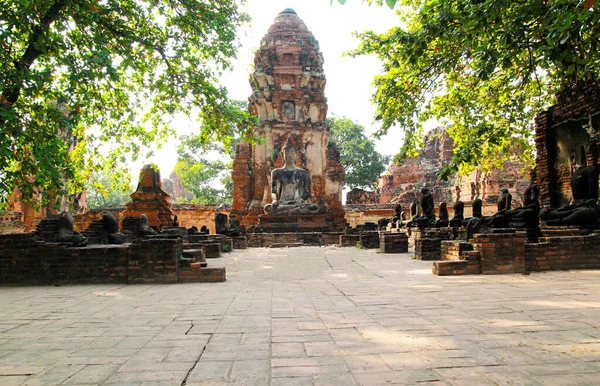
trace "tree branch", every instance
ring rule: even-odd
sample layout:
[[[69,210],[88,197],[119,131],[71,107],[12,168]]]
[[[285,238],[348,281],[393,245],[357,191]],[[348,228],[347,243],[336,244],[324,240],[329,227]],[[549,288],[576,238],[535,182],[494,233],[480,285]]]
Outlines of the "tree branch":
[[[43,41],[47,36],[51,24],[59,18],[62,10],[66,7],[68,0],[56,0],[41,19],[39,24],[34,27],[29,37],[25,51],[21,57],[14,61],[14,75],[13,84],[2,91],[2,103],[6,105],[13,105],[19,98],[23,84],[22,80],[32,64],[44,51],[45,45]]]

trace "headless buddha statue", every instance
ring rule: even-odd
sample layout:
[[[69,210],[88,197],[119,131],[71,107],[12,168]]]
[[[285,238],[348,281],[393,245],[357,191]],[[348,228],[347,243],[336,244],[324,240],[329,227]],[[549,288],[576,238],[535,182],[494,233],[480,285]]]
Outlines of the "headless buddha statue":
[[[287,140],[282,149],[282,156],[284,163],[283,167],[274,169],[271,173],[271,181],[272,203],[265,205],[264,210],[266,214],[279,215],[285,215],[308,214],[318,213],[321,209],[319,205],[305,202],[310,197],[311,189],[311,177],[307,170],[300,168],[295,165],[298,155],[296,147],[291,140],[291,136],[288,136]]]
[[[583,226],[596,225],[600,216],[600,208],[597,204],[599,189],[598,185],[599,177],[598,165],[594,164],[590,166],[586,166],[586,154],[584,146],[580,148],[579,164],[575,166],[576,171],[572,174],[570,182],[572,193],[572,200],[569,205],[554,209],[549,209],[544,211],[540,214],[540,218],[548,225],[570,225]]]

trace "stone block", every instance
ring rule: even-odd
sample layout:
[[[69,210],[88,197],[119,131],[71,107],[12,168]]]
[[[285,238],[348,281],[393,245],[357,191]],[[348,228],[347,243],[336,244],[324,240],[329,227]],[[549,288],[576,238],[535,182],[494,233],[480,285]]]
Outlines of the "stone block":
[[[233,238],[232,236],[233,248],[234,250],[241,249],[245,249],[248,247],[247,238],[246,236],[234,236]]]
[[[207,268],[194,269],[190,269],[180,270],[179,273],[178,282],[182,283],[217,282],[222,282],[226,281],[226,270],[224,267],[216,268],[207,267]]]
[[[342,232],[326,232],[322,234],[323,244],[326,245],[339,245],[340,241],[340,236],[344,233]]]
[[[433,274],[441,276],[456,275],[463,275],[468,273],[468,261],[434,261],[432,269]]]
[[[516,273],[521,273],[525,272],[525,248],[526,234],[523,232],[514,233],[478,234],[474,235],[472,244],[475,251],[479,252],[481,259],[481,274],[487,274]]]
[[[441,243],[441,260],[445,261],[449,261],[464,260],[463,253],[473,250],[473,246],[469,242],[460,240],[442,240]]]
[[[359,240],[362,246],[362,248],[367,249],[374,249],[379,248],[379,232],[377,231],[365,231],[360,233]]]
[[[380,242],[380,253],[408,253],[408,236],[402,233],[382,233],[379,238]]]
[[[441,260],[441,240],[436,238],[422,238],[415,240],[415,253],[416,259],[421,260]]]
[[[360,235],[358,234],[344,234],[340,235],[340,247],[356,247],[358,243],[360,240]]]

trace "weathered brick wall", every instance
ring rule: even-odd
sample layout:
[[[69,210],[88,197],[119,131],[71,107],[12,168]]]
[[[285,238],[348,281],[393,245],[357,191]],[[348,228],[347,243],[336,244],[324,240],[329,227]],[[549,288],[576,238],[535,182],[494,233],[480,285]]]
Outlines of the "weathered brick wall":
[[[363,189],[354,188],[346,194],[346,204],[349,205],[380,204],[380,195],[375,192],[367,191]]]
[[[25,285],[76,284],[117,283],[149,283],[170,284],[179,282],[179,258],[183,253],[183,243],[181,238],[174,237],[150,238],[134,244],[108,245],[93,245],[81,248],[69,247],[65,244],[42,242],[36,241],[34,233],[0,234],[0,284]],[[225,280],[225,269],[207,267],[187,272],[181,282],[213,282]],[[220,242],[215,242],[218,254]]]
[[[140,243],[131,245],[131,249],[128,267],[129,269],[129,275],[128,282],[132,284],[157,283],[170,284],[177,283],[178,279],[178,260],[183,252],[183,241],[179,238],[173,238],[169,239],[144,239]]]
[[[525,233],[500,233],[496,234],[476,234],[471,242],[475,251],[479,252],[481,259],[481,274],[490,274],[519,273],[525,272],[525,243],[527,238]]]
[[[529,271],[562,270],[575,269],[600,269],[600,234],[595,233],[585,236],[540,237],[538,244],[525,244],[526,269]]]
[[[600,93],[597,81],[572,89],[567,89],[557,94],[557,104],[546,111],[539,113],[535,119],[536,171],[537,183],[540,189],[540,200],[543,207],[555,207],[566,205],[571,197],[570,180],[571,172],[568,158],[572,149],[578,154],[578,149],[582,144],[587,150],[590,144],[594,153],[598,147],[598,138],[594,138],[589,135],[585,126],[591,124],[596,131],[600,125]],[[592,159],[597,159],[598,154],[587,153],[587,165],[591,164]]]
[[[318,232],[314,232],[312,233],[257,233],[248,235],[248,246],[253,247],[289,246],[298,246],[307,245],[312,246],[331,245],[335,245],[339,243],[341,232],[322,233]]]
[[[376,222],[382,218],[390,218],[394,216],[395,210],[394,212],[395,204],[385,204],[381,205],[344,205],[345,213],[345,218],[350,227],[354,228],[358,225],[368,222],[378,223]]]
[[[218,211],[229,216],[231,209],[231,205],[211,204],[175,204],[173,207],[173,212],[178,216],[179,226],[189,228],[193,226],[197,226],[199,230],[202,225],[207,226],[211,234],[216,234],[215,221],[215,213]]]
[[[40,243],[35,241],[32,233],[24,233],[20,234],[12,234],[0,235],[0,283],[24,285],[29,284],[39,285],[50,284],[105,283],[127,283],[128,245],[96,245],[83,248],[71,248],[57,243]]]
[[[473,246],[466,241],[458,240],[444,240],[441,244],[441,260],[448,261],[455,261],[462,260],[464,252],[473,251]]]
[[[408,235],[401,233],[380,233],[380,253],[408,253]]]
[[[200,229],[204,224],[208,227],[211,234],[216,234],[214,217],[217,211],[228,215],[231,209],[231,205],[213,204],[175,204],[172,209],[174,214],[178,215],[179,226],[189,228],[196,226]],[[74,215],[75,222],[74,227],[76,231],[82,232],[89,227],[93,220],[101,219],[103,211],[107,210],[113,214],[120,224],[125,214],[126,206],[116,206],[114,207],[104,207],[96,208],[80,215]]]
[[[24,221],[24,217],[22,212],[12,212],[0,212],[0,234],[5,233],[18,233],[26,231],[27,227]]]

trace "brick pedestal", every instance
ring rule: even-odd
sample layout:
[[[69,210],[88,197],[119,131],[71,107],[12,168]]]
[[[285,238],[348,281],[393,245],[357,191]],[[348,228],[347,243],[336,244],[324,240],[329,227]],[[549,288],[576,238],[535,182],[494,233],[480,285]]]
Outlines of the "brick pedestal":
[[[525,273],[525,249],[526,235],[523,231],[518,233],[479,234],[474,235],[472,244],[475,251],[478,251],[481,257],[481,274]]]
[[[380,242],[380,253],[408,253],[408,235],[401,233],[382,233],[379,238]]]
[[[379,248],[379,232],[377,231],[370,231],[366,232],[362,232],[360,233],[360,237],[359,239],[362,246],[362,248],[369,249],[374,249]]]
[[[473,246],[469,242],[465,241],[457,240],[445,240],[441,242],[441,260],[446,261],[457,261],[463,259],[463,254],[469,251],[473,251]]]
[[[525,244],[526,264],[527,271],[563,270],[574,269],[600,269],[600,233],[595,233],[584,236],[541,237],[538,244]]]
[[[247,247],[247,237],[245,236],[234,236],[233,238],[232,236],[233,245],[233,249],[237,250],[238,249],[246,249]]]
[[[356,246],[360,240],[360,235],[358,234],[342,234],[340,237],[340,247],[356,247]]]
[[[433,238],[415,239],[415,253],[416,259],[421,260],[441,260],[441,240]]]

